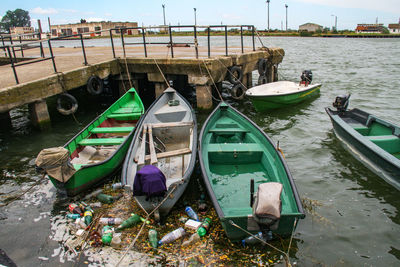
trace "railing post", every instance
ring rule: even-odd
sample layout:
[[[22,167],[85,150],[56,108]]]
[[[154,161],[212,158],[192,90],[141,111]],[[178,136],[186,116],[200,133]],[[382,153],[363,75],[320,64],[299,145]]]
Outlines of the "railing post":
[[[15,68],[14,63],[14,61],[11,54],[10,48],[11,47],[7,46],[7,50],[9,55],[11,66],[13,70],[14,75],[16,83],[19,84],[19,82]]]
[[[243,38],[243,26],[240,27],[241,39],[241,52],[244,53]]]
[[[122,41],[123,50],[124,58],[126,58],[126,53],[124,39],[123,35],[123,31],[124,30],[120,29],[121,43]]]
[[[112,33],[112,29],[109,30],[110,34],[111,46],[112,46],[113,58],[116,58],[114,46],[113,38]]]
[[[198,59],[198,48],[197,33],[197,29],[195,25],[194,28],[194,41],[195,45],[196,59]]]
[[[12,46],[13,57],[16,59],[16,56],[14,46]],[[10,37],[10,41],[11,45],[13,45],[12,36],[10,35],[9,39]]]
[[[41,56],[42,57],[44,58],[45,56],[43,48],[42,42],[40,42],[40,46]],[[39,32],[38,37],[38,39],[41,40],[41,35]]]
[[[254,37],[255,32],[255,28],[256,27],[252,26],[252,37],[253,47],[253,51],[255,51],[255,35]]]
[[[170,25],[169,28],[170,42],[171,53],[171,57],[174,58],[173,46],[172,37],[172,30]]]
[[[19,41],[21,45],[20,48],[21,56],[24,57],[23,49],[22,42],[22,38],[23,37],[19,36]]]
[[[56,74],[57,72],[56,66],[53,53],[51,43],[51,39],[49,39],[48,42],[49,50],[53,65],[54,71]]]
[[[210,52],[211,54],[210,45],[210,27],[208,27],[208,35],[207,33],[208,39],[207,38],[208,44],[208,58],[210,58]]]
[[[80,33],[80,38],[81,42],[82,50],[84,58],[84,65],[88,65],[85,51],[84,43],[83,39],[83,35],[81,34]]]
[[[227,30],[227,26],[225,26],[225,48],[226,56],[228,56],[228,45]]]
[[[142,32],[143,40],[144,50],[145,56],[147,59],[147,49],[146,44],[145,31],[143,27],[142,26]]]
[[[7,56],[7,51],[5,47],[4,37],[2,35],[1,37],[2,43],[5,55],[6,58]]]

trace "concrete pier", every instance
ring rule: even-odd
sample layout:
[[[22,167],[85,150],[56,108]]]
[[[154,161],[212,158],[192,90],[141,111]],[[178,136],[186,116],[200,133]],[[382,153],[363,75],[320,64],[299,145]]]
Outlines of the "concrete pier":
[[[169,82],[181,77],[179,84],[173,86],[179,90],[183,80],[196,88],[197,107],[201,109],[212,109],[212,93],[217,85],[227,79],[228,69],[233,66],[239,66],[244,74],[241,82],[246,88],[250,88],[252,84],[252,72],[257,69],[259,59],[266,59],[268,63],[267,77],[269,82],[276,80],[277,65],[282,62],[284,54],[283,48],[276,48],[260,49],[253,51],[249,48],[243,53],[234,47],[228,56],[224,55],[224,48],[213,48],[211,59],[207,57],[207,50],[199,48],[199,58],[193,58],[193,51],[187,50],[192,48],[174,48],[174,58],[168,57],[168,48],[164,47],[151,48],[151,57],[144,57],[142,50],[136,47],[129,47],[126,51],[126,58],[113,58],[111,51],[106,47],[88,47],[86,52],[88,65],[83,65],[79,49],[69,48],[56,48],[55,51],[58,74],[52,70],[51,61],[47,61],[21,66],[16,69],[21,84],[15,84],[14,77],[10,65],[0,66],[0,95],[0,113],[5,113],[14,108],[22,105],[29,104],[34,124],[43,129],[47,128],[49,118],[45,99],[52,96],[86,85],[90,76],[95,75],[103,79],[109,76],[114,76],[123,81],[129,78],[136,89],[140,90],[141,80],[145,80],[154,84],[156,96],[160,95],[167,86],[165,79]],[[117,55],[123,51],[117,49]],[[187,57],[189,52],[192,57]]]

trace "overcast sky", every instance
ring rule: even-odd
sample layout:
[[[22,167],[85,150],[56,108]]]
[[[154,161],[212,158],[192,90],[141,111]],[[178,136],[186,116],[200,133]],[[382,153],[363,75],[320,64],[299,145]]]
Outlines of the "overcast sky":
[[[106,1],[102,0],[71,0],[65,1],[55,0],[1,0],[0,11],[0,16],[4,16],[7,10],[13,10],[20,8],[29,11],[33,26],[37,27],[37,19],[41,20],[43,30],[48,30],[48,16],[53,24],[77,23],[82,17],[88,21],[127,21],[138,22],[139,26],[159,25],[163,23],[163,11],[162,4],[165,5],[166,20],[167,24],[176,25],[194,25],[194,8],[196,8],[197,20],[197,25],[210,25],[221,24],[236,25],[240,24],[253,25],[262,30],[267,28],[267,6],[266,1],[256,0],[202,0],[198,1],[192,0],[179,1],[175,0],[161,1],[157,0],[137,1],[133,0],[129,1],[117,0]],[[278,29],[285,28],[286,22],[286,11],[285,4],[288,4],[288,28],[297,30],[299,25],[309,22],[316,23],[325,27],[332,27],[337,16],[337,30],[350,29],[354,30],[358,23],[382,23],[386,25],[390,23],[398,23],[400,15],[400,0],[382,0],[378,1],[364,0],[270,0],[270,29]]]

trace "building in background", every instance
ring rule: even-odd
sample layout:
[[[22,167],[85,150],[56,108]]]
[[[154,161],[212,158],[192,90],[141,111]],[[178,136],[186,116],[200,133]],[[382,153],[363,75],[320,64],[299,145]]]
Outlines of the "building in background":
[[[304,24],[299,26],[299,31],[300,31],[317,32],[318,30],[322,31],[323,30],[323,26],[313,23],[306,23]]]
[[[357,24],[357,26],[355,30],[356,33],[380,33],[384,32],[385,28],[383,24]]]
[[[92,36],[90,37],[99,36],[109,36],[111,31],[104,31],[111,29],[119,29],[113,32],[113,34],[121,34],[121,30],[124,35],[134,35],[139,34],[138,29],[123,29],[126,28],[133,28],[138,27],[137,22],[107,22],[104,21],[100,22],[86,22],[73,24],[51,25],[50,27],[51,37],[68,36],[78,34],[83,34],[83,36]]]
[[[399,34],[400,32],[400,22],[396,24],[389,24],[388,26],[390,34],[391,33],[395,33]]]
[[[21,38],[24,39],[33,39],[34,37],[35,36],[30,34],[33,34],[35,32],[33,27],[10,27],[10,34],[13,35],[22,35]],[[28,34],[30,35],[25,35],[24,37],[24,34]]]

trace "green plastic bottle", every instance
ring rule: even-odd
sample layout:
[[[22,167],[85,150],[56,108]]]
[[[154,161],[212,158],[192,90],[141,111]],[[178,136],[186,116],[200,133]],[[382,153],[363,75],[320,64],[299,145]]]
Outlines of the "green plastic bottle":
[[[103,227],[102,232],[102,240],[103,244],[108,245],[110,245],[111,242],[113,237],[113,230],[111,226],[106,225],[106,226]]]
[[[209,228],[211,223],[211,219],[209,218],[205,218],[203,222],[202,221],[202,225],[198,228],[197,232],[200,237],[201,237],[205,236]]]
[[[154,229],[150,229],[148,233],[148,235],[149,241],[151,245],[153,248],[157,248],[158,244],[157,231]]]
[[[114,202],[114,201],[119,199],[122,196],[116,196],[116,197],[101,193],[97,195],[97,199],[103,203],[110,204]]]
[[[86,212],[85,210],[84,217],[84,221],[87,226],[92,222],[93,213],[91,211],[87,210]]]
[[[132,227],[138,223],[145,220],[145,219],[136,214],[134,214],[132,213],[131,217],[121,223],[116,229],[118,231],[128,228]]]

